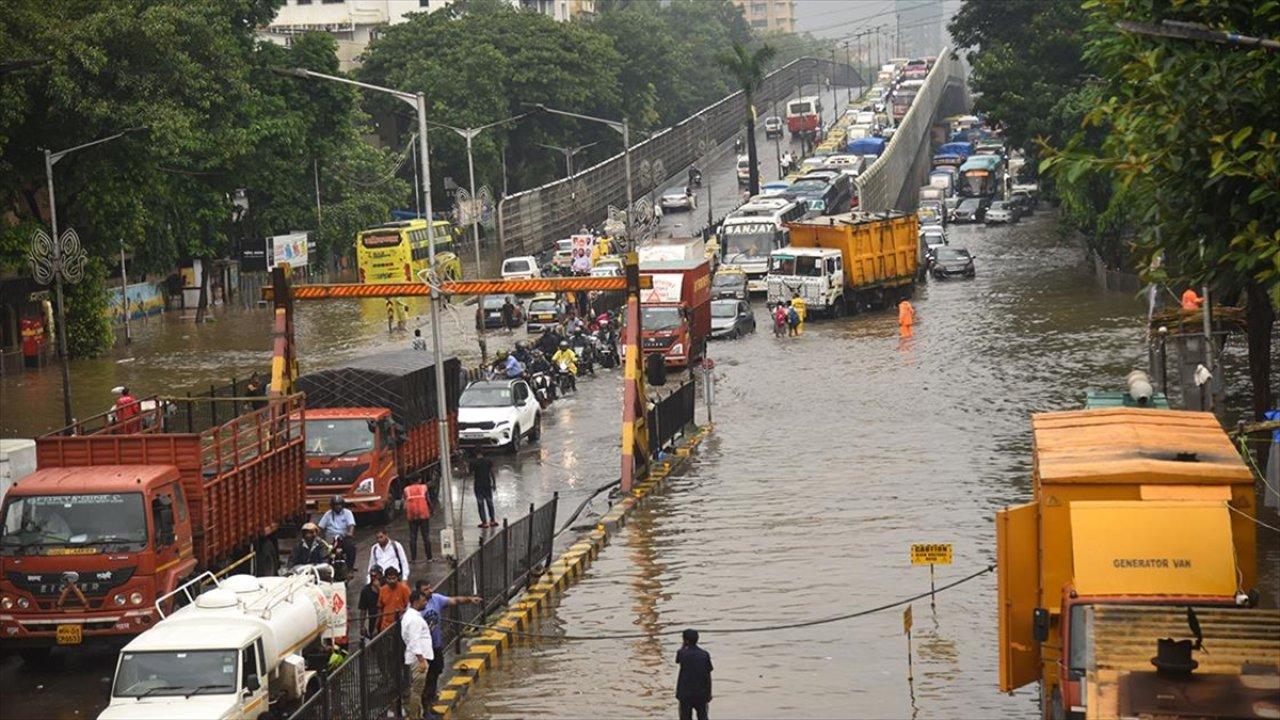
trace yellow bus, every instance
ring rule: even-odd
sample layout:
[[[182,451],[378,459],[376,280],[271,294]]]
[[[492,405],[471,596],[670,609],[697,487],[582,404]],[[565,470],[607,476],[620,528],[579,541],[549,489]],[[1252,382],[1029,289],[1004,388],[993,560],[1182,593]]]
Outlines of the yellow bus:
[[[429,254],[426,219],[414,219],[384,224],[358,233],[356,241],[356,256],[360,282],[367,283],[413,282],[419,280],[419,272],[429,267]],[[447,221],[438,220],[433,223],[437,274],[444,280],[461,280],[462,273],[457,248],[460,230]]]

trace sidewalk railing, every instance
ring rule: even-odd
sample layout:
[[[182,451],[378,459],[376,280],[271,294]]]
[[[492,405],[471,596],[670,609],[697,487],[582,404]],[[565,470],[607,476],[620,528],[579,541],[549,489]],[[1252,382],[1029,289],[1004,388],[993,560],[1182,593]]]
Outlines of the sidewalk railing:
[[[647,421],[649,430],[651,454],[655,456],[695,423],[695,383],[691,380],[686,382],[668,395],[656,401],[648,413]]]
[[[484,617],[503,606],[526,587],[550,561],[553,546],[558,498],[558,494],[541,507],[529,506],[529,514],[510,524],[504,521],[502,530],[490,537],[472,554],[455,564],[452,570],[433,587],[446,596],[480,596],[485,601],[478,605],[456,605],[447,609],[441,628],[443,644],[455,657],[462,652],[463,623],[482,623]],[[397,717],[403,717],[402,701],[407,684],[404,673],[403,642],[398,621],[367,641],[362,639],[359,647],[334,670],[322,674],[318,691],[290,716],[290,720],[362,720],[384,717],[391,711]]]

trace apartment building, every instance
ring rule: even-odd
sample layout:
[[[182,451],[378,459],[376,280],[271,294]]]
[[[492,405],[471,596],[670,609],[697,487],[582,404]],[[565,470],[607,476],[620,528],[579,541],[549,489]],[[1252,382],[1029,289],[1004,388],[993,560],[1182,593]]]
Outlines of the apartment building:
[[[741,10],[747,22],[753,30],[760,33],[777,32],[793,34],[795,30],[795,0],[732,0],[733,4]]]

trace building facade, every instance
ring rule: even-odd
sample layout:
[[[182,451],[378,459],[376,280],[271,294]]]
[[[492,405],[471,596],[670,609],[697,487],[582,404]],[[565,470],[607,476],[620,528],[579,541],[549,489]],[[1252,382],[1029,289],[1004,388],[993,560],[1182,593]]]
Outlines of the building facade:
[[[757,33],[778,32],[795,34],[795,0],[732,0],[733,4],[741,10],[749,26]]]

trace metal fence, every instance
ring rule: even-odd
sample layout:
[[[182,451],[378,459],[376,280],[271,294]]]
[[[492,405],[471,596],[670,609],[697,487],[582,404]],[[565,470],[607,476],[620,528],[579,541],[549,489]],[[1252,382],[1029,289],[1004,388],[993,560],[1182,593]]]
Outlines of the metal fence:
[[[647,421],[649,430],[651,454],[655,455],[666,448],[672,441],[683,434],[694,423],[695,399],[696,395],[695,381],[689,380],[665,397],[658,400],[648,412]]]
[[[915,192],[923,183],[920,155],[929,153],[930,131],[947,91],[963,93],[963,69],[959,60],[954,57],[950,48],[944,48],[880,157],[856,179],[860,209],[869,212],[882,212],[892,210],[912,210],[915,206]],[[927,172],[927,165],[922,169]]]
[[[481,624],[484,617],[497,610],[525,589],[550,562],[554,539],[558,498],[557,494],[541,507],[529,506],[529,513],[512,524],[504,520],[502,530],[491,537],[469,556],[455,565],[448,575],[435,584],[436,591],[448,596],[475,595],[485,599],[481,605],[456,605],[446,610],[441,630],[444,648],[451,648],[454,656],[460,654],[466,623]],[[385,716],[392,710],[397,718],[402,716],[401,703],[407,684],[404,674],[404,650],[398,622],[366,641],[362,639],[359,648],[334,670],[321,674],[320,689],[291,716],[289,720],[363,720]]]
[[[504,255],[536,253],[547,248],[554,240],[568,236],[584,225],[593,226],[606,219],[609,206],[626,208],[626,184],[624,155],[620,153],[570,177],[503,198],[498,205],[499,235]],[[739,91],[669,128],[663,129],[631,148],[634,197],[639,199],[701,156],[740,131],[745,117],[745,99]],[[754,99],[758,109],[786,100],[802,85],[813,85],[815,92],[828,78],[833,85],[848,85],[857,83],[857,74],[849,65],[813,58],[795,60],[769,74]],[[654,167],[660,161],[664,173],[644,173],[642,169]]]

